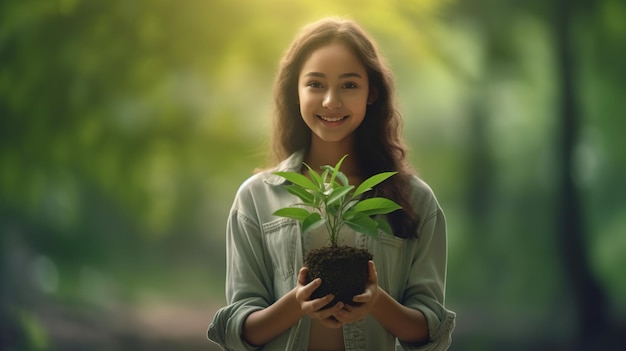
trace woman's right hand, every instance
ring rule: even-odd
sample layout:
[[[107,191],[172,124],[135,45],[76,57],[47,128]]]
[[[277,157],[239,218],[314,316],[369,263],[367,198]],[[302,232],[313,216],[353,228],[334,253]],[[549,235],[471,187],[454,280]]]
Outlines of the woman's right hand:
[[[308,268],[304,267],[300,269],[298,276],[298,282],[296,288],[296,298],[300,306],[301,310],[312,318],[319,320],[324,326],[331,328],[337,328],[342,327],[343,323],[340,322],[332,316],[344,308],[342,301],[329,308],[321,310],[321,309],[333,300],[334,296],[330,294],[320,298],[311,300],[310,298],[312,294],[321,284],[321,279],[317,278],[306,285],[306,279],[308,272]]]

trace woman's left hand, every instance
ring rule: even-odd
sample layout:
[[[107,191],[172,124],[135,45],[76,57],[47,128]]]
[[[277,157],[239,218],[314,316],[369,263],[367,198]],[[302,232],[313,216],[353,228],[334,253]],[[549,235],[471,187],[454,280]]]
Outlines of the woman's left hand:
[[[378,278],[374,263],[371,259],[368,263],[369,275],[365,290],[362,294],[354,296],[353,301],[361,304],[356,306],[345,304],[343,309],[334,314],[335,319],[343,324],[353,323],[363,319],[368,315],[369,315],[379,295]]]

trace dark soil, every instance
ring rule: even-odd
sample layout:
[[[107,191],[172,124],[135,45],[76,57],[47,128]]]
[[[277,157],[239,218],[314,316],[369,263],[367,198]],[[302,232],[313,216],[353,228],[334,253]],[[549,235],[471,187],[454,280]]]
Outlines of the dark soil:
[[[305,258],[304,262],[309,271],[307,282],[309,282],[319,277],[322,281],[321,286],[312,293],[311,299],[319,298],[331,293],[335,295],[334,300],[324,307],[327,308],[334,305],[340,301],[347,304],[356,305],[358,304],[352,301],[354,296],[363,293],[368,279],[368,262],[373,257],[367,250],[348,246],[339,246],[335,247],[327,247],[311,250]]]

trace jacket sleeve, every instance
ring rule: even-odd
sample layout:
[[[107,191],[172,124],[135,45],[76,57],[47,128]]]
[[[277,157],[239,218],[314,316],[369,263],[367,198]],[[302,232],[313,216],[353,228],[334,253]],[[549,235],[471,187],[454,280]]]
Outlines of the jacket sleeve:
[[[404,350],[423,351],[438,351],[447,350],[451,343],[451,335],[455,325],[455,313],[444,308],[447,255],[447,237],[445,216],[433,196],[428,216],[424,218],[420,229],[415,256],[412,263],[409,275],[407,288],[403,297],[402,303],[406,306],[420,310],[424,315],[427,321],[429,329],[429,339],[428,344],[417,346],[402,342],[400,344]]]
[[[240,207],[244,204],[251,204],[255,200],[242,198],[239,193],[231,210],[227,223],[226,244],[227,253],[226,272],[226,306],[218,310],[208,330],[208,338],[219,345],[224,350],[255,350],[255,347],[245,342],[242,337],[242,331],[244,323],[248,315],[255,311],[263,309],[271,304],[273,295],[272,270],[269,265],[259,224],[241,211]]]

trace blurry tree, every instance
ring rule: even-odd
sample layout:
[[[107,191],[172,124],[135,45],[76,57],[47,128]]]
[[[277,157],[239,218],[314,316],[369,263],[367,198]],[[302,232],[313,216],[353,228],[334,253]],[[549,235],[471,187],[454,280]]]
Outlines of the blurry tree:
[[[580,131],[581,110],[577,100],[579,79],[578,81],[577,56],[573,41],[574,20],[583,10],[581,4],[575,1],[556,0],[554,10],[555,52],[559,93],[558,108],[560,126],[558,135],[559,183],[557,207],[559,207],[556,232],[562,252],[564,270],[567,274],[568,288],[573,293],[577,320],[577,327],[575,331],[575,349],[586,350],[600,347],[599,341],[607,338],[606,334],[611,333],[606,295],[593,272],[589,258],[589,251],[585,249],[585,241],[587,226],[579,192],[574,180],[574,157]],[[612,345],[603,345],[603,349]]]
[[[523,59],[543,59],[518,50],[532,47],[511,39],[518,23],[531,15],[542,22],[543,36],[552,42],[553,51],[548,54],[553,58],[542,63],[553,68],[549,73],[555,82],[553,103],[546,106],[553,120],[554,142],[540,142],[539,146],[554,148],[555,168],[554,189],[543,195],[533,193],[537,179],[529,178],[528,187],[520,187],[519,199],[531,194],[534,204],[523,208],[523,216],[518,216],[516,220],[526,233],[520,231],[521,235],[538,239],[554,233],[553,250],[561,262],[557,265],[544,258],[535,257],[525,262],[536,269],[525,269],[531,272],[543,266],[554,266],[543,272],[563,271],[565,285],[555,291],[568,297],[561,300],[561,307],[572,313],[570,339],[567,347],[585,349],[589,347],[610,348],[616,345],[616,328],[624,328],[623,316],[617,323],[609,310],[624,310],[617,302],[610,306],[606,296],[607,279],[600,281],[601,276],[591,260],[594,244],[604,224],[598,216],[601,207],[581,203],[579,199],[584,199],[582,178],[589,182],[589,167],[598,161],[593,159],[598,154],[581,159],[584,140],[579,138],[580,131],[602,122],[614,121],[611,125],[604,124],[603,133],[611,140],[616,140],[610,137],[616,127],[625,123],[613,119],[621,109],[599,92],[592,92],[599,101],[583,97],[589,86],[608,92],[624,90],[624,81],[610,83],[613,78],[593,75],[593,62],[613,62],[610,58],[623,57],[626,52],[616,39],[624,37],[625,31],[617,26],[608,31],[603,14],[608,7],[614,12],[613,19],[625,15],[623,6],[618,6],[615,1],[598,2],[592,3],[557,1],[551,2],[515,4],[489,1],[473,2],[466,7],[480,22],[486,37],[485,79],[493,81],[504,77],[497,70],[504,67],[509,75],[512,69],[521,73],[530,66]],[[479,198],[490,174],[481,167],[476,167],[469,170],[479,176],[469,177],[471,189],[477,189]],[[528,232],[533,227],[530,223],[544,217],[544,229],[534,226],[540,235],[530,236]],[[622,173],[618,156],[615,163],[602,165],[606,170],[614,169],[607,174]],[[610,76],[623,76],[623,66],[609,64]],[[560,285],[560,279],[552,274],[536,275],[533,280],[548,279]],[[479,141],[472,146],[474,156],[487,151]],[[584,46],[597,41],[597,45],[593,55],[588,55]],[[595,180],[594,192],[602,192],[603,183]],[[528,43],[536,39],[530,30],[524,34]],[[478,157],[470,160],[472,166],[485,164]],[[536,145],[525,144],[526,152],[532,152]],[[473,130],[479,138],[489,133]],[[597,115],[597,107],[608,113],[602,116]],[[553,213],[554,221],[540,214]],[[484,98],[493,99],[495,95],[481,94]],[[536,202],[543,198],[547,206]],[[549,208],[550,204],[555,204],[555,211]],[[590,82],[603,82],[597,86]],[[589,70],[588,75],[583,76],[585,70]],[[516,162],[525,161],[517,157]],[[623,202],[617,206],[623,209]],[[612,291],[614,296],[620,292]],[[586,199],[600,198],[595,196]]]
[[[624,191],[608,194],[607,180],[624,173],[623,156],[613,152],[624,148],[613,133],[626,123],[616,118],[625,109],[615,92],[624,90],[624,4],[610,0],[595,2],[526,2],[524,3],[483,0],[458,3],[449,23],[457,27],[450,37],[431,31],[427,33],[436,42],[434,53],[466,89],[461,121],[456,121],[465,127],[464,149],[456,149],[465,159],[462,181],[467,207],[461,255],[452,257],[451,276],[462,273],[467,279],[450,279],[451,295],[479,306],[462,305],[467,324],[460,322],[460,332],[469,326],[478,349],[511,347],[515,344],[522,348],[556,342],[583,348],[591,342],[612,343],[616,334],[610,329],[624,328],[624,288],[617,286],[619,272],[607,264],[623,262],[609,246],[626,247],[626,241],[617,237],[626,228],[617,218],[624,213]],[[527,344],[523,346],[507,339],[521,337],[515,330],[522,326]],[[488,336],[475,335],[485,324],[497,329]],[[457,40],[465,35],[478,51],[464,50],[463,41]],[[517,322],[503,323],[485,318],[514,318]],[[541,330],[556,327],[552,336]],[[611,254],[602,257],[598,246]]]

